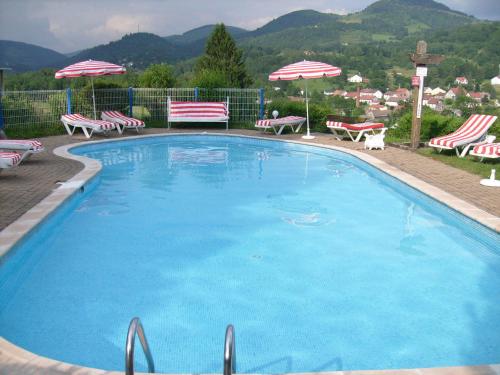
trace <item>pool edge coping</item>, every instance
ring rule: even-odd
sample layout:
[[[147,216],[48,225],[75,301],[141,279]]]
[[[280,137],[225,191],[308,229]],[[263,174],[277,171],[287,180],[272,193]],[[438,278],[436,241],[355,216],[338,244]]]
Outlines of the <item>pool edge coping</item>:
[[[79,142],[60,146],[52,151],[55,155],[81,162],[84,166],[82,170],[55,189],[45,198],[0,232],[0,263],[6,254],[21,240],[40,224],[60,206],[76,193],[102,170],[102,164],[97,160],[78,155],[70,154],[69,149],[87,145],[159,137],[201,135],[239,137],[298,144],[334,150],[351,155],[363,161],[409,186],[444,204],[448,207],[500,234],[500,218],[485,211],[449,193],[391,165],[373,156],[358,151],[336,146],[285,139],[273,138],[249,135],[206,132],[191,132],[189,133],[177,133],[142,135],[120,138]],[[19,366],[19,374],[28,374],[26,366],[36,366],[36,374],[48,374],[55,369],[59,373],[85,375],[108,375],[123,374],[123,372],[109,371],[79,366],[54,360],[34,354],[11,343],[0,335],[0,365],[6,360],[7,365]],[[420,369],[343,371],[329,372],[322,372],[322,374],[377,375],[418,375],[449,375],[458,373],[462,375],[500,375],[500,363],[491,365],[473,366],[443,367]],[[320,374],[316,373],[294,373],[297,374]]]

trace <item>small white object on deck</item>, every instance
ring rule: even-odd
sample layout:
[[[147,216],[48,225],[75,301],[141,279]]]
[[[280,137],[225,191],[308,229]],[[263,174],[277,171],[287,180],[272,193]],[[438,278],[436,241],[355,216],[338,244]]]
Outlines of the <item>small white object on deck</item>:
[[[481,184],[485,186],[494,187],[500,187],[500,180],[495,180],[496,170],[492,168],[490,178],[481,180],[480,183]]]
[[[385,145],[384,141],[386,128],[382,128],[380,133],[376,134],[366,134],[364,135],[366,139],[364,145],[364,149],[370,149],[368,150],[376,149],[380,148],[380,149],[384,150]]]

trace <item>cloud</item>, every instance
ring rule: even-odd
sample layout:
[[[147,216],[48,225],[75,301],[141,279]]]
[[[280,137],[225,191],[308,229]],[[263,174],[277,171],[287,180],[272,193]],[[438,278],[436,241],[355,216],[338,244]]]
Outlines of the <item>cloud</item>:
[[[340,15],[345,15],[351,13],[345,8],[339,8],[341,9],[335,8],[330,8],[322,10],[323,13],[330,13]]]
[[[151,32],[161,36],[183,33],[193,28],[214,23],[223,22],[227,25],[243,27],[251,30],[261,26],[275,18],[295,10],[304,9],[312,9],[331,13],[344,14],[361,10],[375,0],[241,0],[237,1],[221,0],[145,0],[139,1],[131,0],[1,0],[2,4],[0,15],[0,38],[31,43],[66,52],[87,48],[115,40],[128,33],[137,31],[137,24],[141,31]],[[500,20],[499,0],[439,0],[451,8],[483,18]]]

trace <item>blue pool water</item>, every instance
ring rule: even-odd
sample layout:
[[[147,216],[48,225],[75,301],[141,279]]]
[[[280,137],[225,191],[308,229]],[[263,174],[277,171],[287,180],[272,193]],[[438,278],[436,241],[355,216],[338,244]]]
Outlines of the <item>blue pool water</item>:
[[[425,367],[500,363],[500,236],[448,209],[349,155],[329,150],[286,143],[230,137],[200,136],[171,136],[80,147],[73,152],[100,160],[104,167],[101,174],[5,259],[0,268],[0,335],[22,347],[47,357],[87,366],[123,371],[125,335],[131,318],[138,315],[142,319],[158,371],[170,373],[221,373],[225,325],[236,326],[237,372],[262,373]],[[138,369],[145,369],[145,360],[137,349]]]

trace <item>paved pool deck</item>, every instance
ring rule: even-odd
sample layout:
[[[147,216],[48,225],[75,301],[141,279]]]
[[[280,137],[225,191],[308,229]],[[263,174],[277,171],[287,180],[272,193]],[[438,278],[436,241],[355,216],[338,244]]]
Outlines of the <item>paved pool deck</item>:
[[[316,139],[304,142],[299,135],[289,134],[281,136],[267,135],[250,130],[215,131],[211,129],[185,129],[177,128],[169,131],[165,129],[146,129],[144,135],[206,132],[236,135],[264,137],[312,144],[346,151],[410,185],[481,222],[495,230],[500,232],[500,193],[498,189],[485,187],[479,184],[480,177],[448,166],[410,151],[389,147],[385,150],[364,151],[363,144],[336,140],[329,134],[318,134]],[[41,139],[46,148],[47,152],[34,156],[18,168],[5,171],[0,175],[0,259],[18,239],[27,233],[31,227],[42,220],[44,216],[77,190],[87,180],[100,171],[100,164],[94,160],[71,156],[67,151],[69,144],[88,141],[82,136],[69,137],[65,135],[45,138]],[[0,336],[0,375],[98,375],[102,374],[117,375],[124,372],[113,372],[81,367],[38,356],[12,344]],[[493,365],[399,370],[353,371],[325,372],[320,374],[344,375],[500,375],[500,364]],[[130,131],[126,136],[112,135],[108,137],[95,137],[91,140],[121,139],[137,135]],[[65,155],[71,159],[54,155],[54,150],[60,155]],[[70,180],[66,185],[59,185]]]

